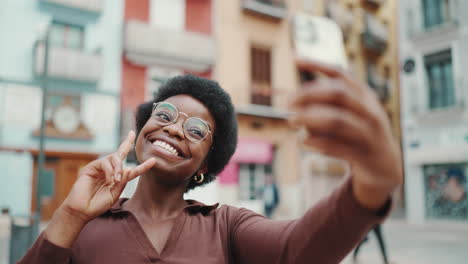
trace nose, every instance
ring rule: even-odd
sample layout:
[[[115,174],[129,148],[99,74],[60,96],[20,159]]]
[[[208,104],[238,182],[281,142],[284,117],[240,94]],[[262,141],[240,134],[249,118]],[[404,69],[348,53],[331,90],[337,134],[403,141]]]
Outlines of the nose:
[[[180,117],[179,120],[175,123],[163,127],[163,131],[167,132],[169,134],[174,137],[176,137],[182,140],[183,138],[184,140],[185,136],[183,130],[183,121]]]

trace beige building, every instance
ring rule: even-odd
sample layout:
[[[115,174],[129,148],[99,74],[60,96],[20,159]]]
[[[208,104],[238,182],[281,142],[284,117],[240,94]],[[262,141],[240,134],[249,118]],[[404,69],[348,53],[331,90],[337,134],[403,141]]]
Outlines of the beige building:
[[[217,49],[217,59],[213,77],[231,94],[238,111],[239,129],[239,143],[238,150],[231,161],[232,169],[220,176],[220,186],[222,202],[243,206],[262,212],[262,191],[266,175],[272,174],[280,190],[280,206],[276,213],[277,218],[293,217],[302,214],[301,202],[302,198],[300,170],[301,158],[297,133],[287,127],[287,98],[299,89],[300,84],[294,59],[294,53],[291,37],[291,24],[289,18],[302,6],[293,1],[284,1],[236,0],[234,1],[217,1],[215,9],[215,30]]]
[[[263,200],[261,193],[264,183],[265,175],[272,174],[278,184],[280,195],[280,205],[276,213],[275,218],[287,218],[299,216],[308,208],[338,185],[347,173],[347,167],[344,162],[302,149],[298,134],[289,128],[286,119],[288,114],[287,105],[288,98],[300,89],[302,77],[294,59],[295,55],[292,30],[292,20],[298,12],[314,15],[327,15],[335,20],[344,32],[345,46],[350,68],[359,79],[368,83],[378,94],[392,119],[396,136],[399,137],[398,86],[398,75],[395,25],[396,1],[362,1],[252,0],[236,0],[234,1],[217,1],[215,5],[215,31],[217,50],[217,58],[213,77],[231,94],[238,111],[240,140],[238,149],[226,171],[221,175],[219,187],[221,201],[247,207],[262,212]]]

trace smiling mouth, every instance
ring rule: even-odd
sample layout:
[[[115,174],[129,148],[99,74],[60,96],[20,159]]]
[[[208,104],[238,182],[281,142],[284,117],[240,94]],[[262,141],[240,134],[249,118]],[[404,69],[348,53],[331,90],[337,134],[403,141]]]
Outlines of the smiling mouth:
[[[184,158],[184,157],[175,147],[168,143],[164,141],[157,139],[153,140],[150,140],[150,143],[155,146],[157,146],[165,151],[166,153],[174,155],[178,157],[180,157]]]

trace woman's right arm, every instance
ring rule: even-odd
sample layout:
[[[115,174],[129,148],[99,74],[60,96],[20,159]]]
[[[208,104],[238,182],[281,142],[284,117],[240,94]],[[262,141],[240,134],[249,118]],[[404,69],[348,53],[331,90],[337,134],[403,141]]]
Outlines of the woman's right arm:
[[[127,182],[148,171],[154,164],[155,160],[150,159],[132,169],[127,168],[123,169],[122,165],[132,147],[135,138],[135,134],[132,130],[126,139],[120,146],[118,151],[101,159],[96,160],[90,163],[81,170],[79,175],[69,194],[61,206],[57,209],[47,227],[36,241],[32,247],[18,263],[69,263],[71,256],[71,248],[84,226],[91,220],[105,212],[116,203],[125,187]]]

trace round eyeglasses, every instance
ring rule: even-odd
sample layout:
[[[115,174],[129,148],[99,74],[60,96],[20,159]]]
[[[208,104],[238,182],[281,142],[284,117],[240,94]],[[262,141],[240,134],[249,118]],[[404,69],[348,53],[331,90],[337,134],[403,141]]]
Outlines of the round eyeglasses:
[[[173,124],[177,122],[180,114],[186,116],[186,120],[183,124],[183,128],[184,136],[192,142],[198,143],[206,138],[211,131],[207,122],[200,118],[196,117],[188,117],[187,113],[179,112],[175,106],[167,102],[159,102],[153,104],[152,116],[159,125],[165,126]]]

